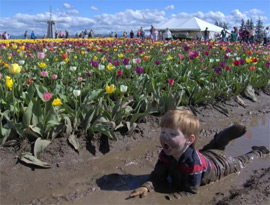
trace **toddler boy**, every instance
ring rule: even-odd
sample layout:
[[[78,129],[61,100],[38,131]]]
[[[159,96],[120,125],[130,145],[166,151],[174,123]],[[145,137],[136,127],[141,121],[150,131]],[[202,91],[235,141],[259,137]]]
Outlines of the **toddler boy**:
[[[159,155],[159,158],[150,176],[149,180],[144,183],[141,187],[133,191],[130,195],[130,197],[134,197],[138,196],[143,197],[149,192],[168,182],[168,178],[170,179],[172,187],[177,191],[165,197],[170,200],[174,198],[179,199],[183,196],[189,195],[197,193],[197,187],[219,180],[220,178],[239,171],[250,161],[255,157],[261,157],[270,151],[264,146],[258,147],[254,146],[250,152],[244,155],[236,157],[226,156],[223,151],[228,143],[233,139],[240,137],[246,132],[246,128],[240,124],[236,123],[233,124],[214,136],[210,143],[205,146],[199,151],[194,148],[196,139],[199,135],[200,128],[199,119],[191,112],[187,110],[173,110],[166,113],[162,119],[160,124],[161,128],[160,138],[160,142],[162,146],[162,150]]]

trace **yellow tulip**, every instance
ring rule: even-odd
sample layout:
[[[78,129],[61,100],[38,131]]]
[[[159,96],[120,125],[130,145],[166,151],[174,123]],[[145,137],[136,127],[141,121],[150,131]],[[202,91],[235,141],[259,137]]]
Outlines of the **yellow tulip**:
[[[62,104],[61,100],[58,98],[57,98],[53,100],[52,105],[55,106],[61,106]]]
[[[16,75],[17,74],[21,71],[22,67],[23,66],[19,66],[16,62],[15,64],[11,64],[9,67],[9,71],[12,75]]]
[[[246,60],[246,63],[251,63],[253,61],[251,60],[253,59],[249,58],[244,59]]]
[[[107,93],[110,94],[112,94],[116,89],[114,84],[111,84],[110,87],[107,83],[106,85],[106,89],[105,87]]]
[[[46,63],[42,62],[43,63],[39,63],[38,66],[41,68],[45,68],[46,67]]]
[[[119,58],[123,58],[125,56],[122,54],[123,53],[119,54],[118,55]]]
[[[13,84],[13,80],[8,76],[6,76],[6,86],[11,90],[12,90]]]
[[[98,57],[96,56],[94,56],[93,60],[97,61],[98,59]]]
[[[13,44],[12,47],[15,51],[18,47],[16,44]]]
[[[107,68],[109,71],[115,69],[115,65],[114,67],[110,62],[107,66]]]

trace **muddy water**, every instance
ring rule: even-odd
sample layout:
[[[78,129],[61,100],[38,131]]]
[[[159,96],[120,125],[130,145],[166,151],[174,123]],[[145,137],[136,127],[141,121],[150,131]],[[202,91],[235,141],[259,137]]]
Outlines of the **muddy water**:
[[[103,177],[97,179],[97,189],[93,192],[86,196],[73,201],[73,204],[177,204],[208,204],[213,197],[222,197],[227,194],[232,186],[240,187],[250,176],[255,169],[265,168],[270,166],[270,159],[269,154],[267,157],[256,159],[242,170],[240,174],[233,174],[212,184],[200,187],[199,194],[191,197],[185,197],[180,200],[174,201],[168,201],[164,198],[164,194],[155,192],[149,193],[147,197],[142,199],[138,198],[126,199],[130,192],[141,184],[152,170],[156,161],[158,153],[160,149],[158,139],[156,138],[131,149],[123,153],[116,153],[110,156],[108,160],[112,161],[116,160],[121,161],[121,165],[112,172],[104,170],[102,171]],[[238,156],[250,151],[252,145],[265,145],[270,147],[270,116],[268,115],[262,117],[250,119],[252,120],[244,123],[248,126],[247,132],[244,136],[231,142],[226,148],[225,152],[233,156]],[[227,125],[228,121],[223,123]]]

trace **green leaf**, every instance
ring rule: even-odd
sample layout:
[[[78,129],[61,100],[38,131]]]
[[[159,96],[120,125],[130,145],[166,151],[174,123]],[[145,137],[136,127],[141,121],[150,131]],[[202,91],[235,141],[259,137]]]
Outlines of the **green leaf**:
[[[34,104],[33,109],[32,124],[32,125],[37,126],[37,125],[42,123],[42,119],[43,117],[40,103],[38,101],[34,100],[33,102]]]
[[[33,165],[44,168],[50,168],[50,165],[47,163],[40,160],[35,157],[30,153],[29,152],[25,152],[20,156],[19,160],[27,164],[32,165]]]
[[[52,141],[46,140],[42,140],[41,138],[37,138],[34,145],[34,155],[37,159],[38,157],[39,159],[40,155],[51,142]]]
[[[65,134],[69,136],[70,134],[71,136],[72,130],[73,130],[71,121],[69,117],[67,116],[64,117],[65,125],[65,129],[66,127],[65,132]]]
[[[33,102],[31,101],[30,101],[27,108],[24,113],[23,115],[23,119],[22,119],[24,127],[25,126],[26,126],[30,125],[32,117],[33,106]]]
[[[45,102],[43,98],[43,93],[44,93],[48,92],[46,88],[42,86],[37,85],[39,84],[34,84],[38,95],[40,99],[44,102]]]
[[[1,138],[0,139],[0,145],[3,145],[5,143],[11,132],[11,129],[7,127],[4,126],[0,131],[1,131],[0,134]]]
[[[79,142],[77,138],[73,133],[72,136],[71,134],[68,138],[68,141],[73,147],[76,151],[79,151],[80,146]]]

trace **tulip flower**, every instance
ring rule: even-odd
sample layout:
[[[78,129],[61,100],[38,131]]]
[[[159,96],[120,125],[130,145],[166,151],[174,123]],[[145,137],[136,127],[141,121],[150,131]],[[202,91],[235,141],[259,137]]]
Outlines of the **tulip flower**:
[[[57,98],[53,100],[52,105],[55,106],[61,106],[62,104],[61,100],[58,98]]]
[[[15,64],[11,64],[9,67],[9,71],[12,75],[16,75],[17,74],[21,71],[22,67],[23,66],[19,66],[16,62]]]
[[[107,83],[105,89],[108,94],[112,94],[116,89],[114,84],[111,84],[110,87]]]
[[[19,64],[22,65],[24,65],[25,61],[23,60],[19,60]]]
[[[47,102],[48,101],[51,99],[52,95],[51,93],[43,93],[43,100]]]
[[[77,79],[79,83],[82,82],[83,79],[80,75]]]
[[[43,59],[45,58],[46,54],[43,52],[38,52],[37,55],[38,58],[42,60]]]
[[[44,77],[48,77],[48,71],[41,71],[41,76]]]
[[[13,84],[13,80],[8,76],[6,76],[6,86],[11,90],[12,90]]]
[[[45,68],[47,66],[46,63],[42,62],[43,63],[38,63],[38,66],[41,68]]]
[[[73,94],[76,98],[77,97],[81,95],[81,90],[73,90]]]
[[[110,62],[107,66],[107,68],[109,71],[115,69],[115,65],[114,67]]]
[[[56,80],[58,77],[56,74],[54,74],[50,77],[52,77],[52,79]]]
[[[105,68],[105,66],[101,64],[99,64],[98,67],[99,70],[104,70]]]
[[[118,71],[117,74],[117,76],[122,76],[122,71]]]
[[[67,54],[62,54],[61,56],[64,61],[68,56]]]
[[[74,71],[72,72],[76,71],[77,67],[75,66],[70,66],[70,71]]]
[[[168,81],[168,83],[172,86],[174,83],[174,79],[169,78]]]
[[[123,85],[120,86],[120,90],[123,94],[124,93],[127,91],[128,87],[129,86]]]

